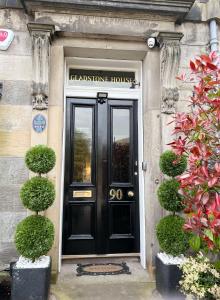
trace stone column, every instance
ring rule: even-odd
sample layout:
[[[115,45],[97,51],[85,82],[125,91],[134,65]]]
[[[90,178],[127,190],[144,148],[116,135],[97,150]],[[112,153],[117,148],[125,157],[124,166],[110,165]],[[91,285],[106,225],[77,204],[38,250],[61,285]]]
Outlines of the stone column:
[[[152,276],[153,272],[155,257],[159,250],[156,234],[156,225],[164,214],[157,198],[157,193],[158,185],[161,181],[161,173],[159,167],[159,158],[161,154],[161,133],[160,96],[161,92],[160,87],[160,83],[158,83],[158,78],[160,78],[160,52],[158,47],[148,51],[143,61],[143,114],[144,136],[144,161],[148,164],[144,174],[145,209],[146,247],[147,269]]]
[[[48,110],[49,87],[49,75],[50,53],[50,47],[52,35],[54,34],[54,25],[41,24],[35,23],[30,23],[27,25],[32,39],[32,75],[33,73],[32,82],[32,101],[33,109],[32,120],[34,116],[40,113],[45,117],[46,121],[48,124],[48,115],[47,108]],[[31,139],[31,145],[40,144],[47,144],[47,124],[46,129],[41,133],[36,133],[32,128]]]
[[[159,160],[161,152],[165,150],[166,144],[170,142],[171,129],[167,125],[176,109],[176,102],[178,101],[179,95],[175,78],[178,73],[180,54],[180,47],[179,42],[183,35],[180,33],[170,33],[162,32],[157,34],[157,38],[160,42],[161,48],[157,48],[149,49],[143,63],[143,80],[146,84],[143,85],[144,135],[144,159],[147,163],[147,168],[144,176],[146,201],[145,205],[146,225],[146,247],[147,267],[150,274],[153,274],[155,257],[159,250],[155,228],[161,218],[164,214],[164,210],[160,206],[157,196],[158,187],[162,180],[162,175],[159,166]]]
[[[179,100],[179,92],[177,86],[177,81],[176,77],[179,71],[180,55],[180,41],[184,34],[175,32],[160,32],[158,36],[159,41],[161,46],[160,58],[161,88],[161,109],[162,117],[161,115],[162,131],[162,151],[167,150],[167,145],[172,139],[172,134],[173,126],[168,124],[173,120],[172,115],[175,114],[177,101]]]
[[[49,91],[50,98],[49,101],[48,116],[50,121],[48,125],[48,146],[54,149],[56,153],[56,164],[54,169],[50,173],[50,179],[55,183],[56,191],[56,198],[54,204],[46,211],[46,215],[53,223],[55,227],[55,238],[52,250],[49,252],[52,257],[52,271],[55,275],[57,273],[59,266],[59,256],[61,249],[62,232],[60,232],[60,228],[62,220],[61,216],[63,209],[63,189],[62,173],[63,147],[64,122],[64,86],[65,76],[64,72],[65,66],[64,52],[64,48],[62,44],[58,46],[54,43],[51,48],[51,61],[50,68]]]

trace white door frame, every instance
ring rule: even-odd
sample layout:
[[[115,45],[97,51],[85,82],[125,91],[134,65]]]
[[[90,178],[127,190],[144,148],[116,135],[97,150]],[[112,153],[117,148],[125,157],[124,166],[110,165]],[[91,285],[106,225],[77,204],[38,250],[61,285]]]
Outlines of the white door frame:
[[[65,145],[66,117],[66,97],[86,97],[97,98],[97,92],[107,92],[110,99],[133,99],[138,101],[138,149],[139,171],[139,207],[140,229],[140,258],[142,267],[146,269],[146,252],[145,219],[144,175],[142,170],[143,154],[143,117],[142,86],[142,61],[113,60],[107,59],[102,59],[76,58],[72,57],[70,58],[66,58],[65,66],[65,70],[64,101],[64,111],[63,138],[62,161],[61,188],[60,211],[60,232],[59,255],[59,272],[61,267],[62,253],[62,242],[63,210],[64,188],[64,179],[65,157]],[[108,87],[88,86],[70,86],[68,82],[68,71],[70,66],[83,69],[106,70],[131,71],[135,72],[136,81],[140,82],[140,87],[133,89]]]

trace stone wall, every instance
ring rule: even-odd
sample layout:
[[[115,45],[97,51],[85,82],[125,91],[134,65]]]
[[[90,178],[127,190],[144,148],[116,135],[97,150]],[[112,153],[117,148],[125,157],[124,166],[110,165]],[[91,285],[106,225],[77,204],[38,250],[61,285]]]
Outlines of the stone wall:
[[[152,267],[154,254],[158,251],[158,244],[155,237],[155,225],[163,214],[156,199],[157,179],[161,180],[161,174],[158,165],[159,155],[171,138],[171,129],[167,130],[165,126],[172,117],[161,113],[160,68],[160,48],[149,50],[146,45],[144,38],[150,34],[163,31],[183,34],[180,44],[181,53],[179,73],[188,71],[188,61],[196,55],[209,51],[209,30],[208,21],[202,20],[192,21],[193,16],[186,22],[176,26],[173,21],[158,16],[151,19],[133,19],[132,15],[120,17],[115,14],[106,16],[96,15],[53,12],[36,12],[32,17],[28,17],[22,9],[1,9],[0,14],[0,28],[12,29],[15,34],[15,38],[8,51],[0,51],[0,80],[3,84],[3,95],[0,101],[0,247],[0,265],[13,259],[16,255],[13,243],[13,236],[16,224],[28,214],[21,204],[19,198],[19,190],[22,183],[27,179],[29,175],[24,163],[24,156],[27,149],[32,145],[38,143],[40,139],[38,135],[32,131],[31,122],[33,115],[31,101],[32,63],[32,50],[30,34],[27,29],[27,23],[32,22],[55,25],[55,29],[61,32],[55,36],[52,42],[51,53],[49,100],[48,119],[48,129],[44,132],[42,141],[55,149],[57,156],[57,163],[55,169],[51,172],[50,177],[56,184],[57,197],[54,205],[48,210],[47,214],[54,222],[56,229],[56,238],[52,252],[55,271],[58,267],[59,234],[60,196],[62,188],[61,183],[63,112],[64,57],[66,49],[71,53],[71,49],[82,48],[98,48],[103,54],[106,49],[114,51],[138,51],[147,54],[143,60],[144,106],[144,154],[148,163],[148,169],[145,175],[146,211],[146,234],[148,266]],[[187,98],[192,92],[192,83],[184,84],[178,80],[176,84],[179,90],[179,100],[176,104],[176,110],[181,111],[186,110],[188,105]],[[204,5],[198,1],[204,12]]]
[[[16,252],[13,242],[13,238],[16,224],[26,216],[27,212],[23,207],[19,198],[19,190],[22,183],[28,179],[28,172],[24,162],[24,156],[26,151],[30,145],[31,119],[31,74],[32,70],[31,55],[31,40],[26,26],[28,19],[22,10],[1,9],[0,12],[0,28],[12,29],[15,33],[15,37],[10,47],[7,51],[0,51],[0,80],[3,84],[3,92],[0,101],[0,196],[0,268],[16,257]]]

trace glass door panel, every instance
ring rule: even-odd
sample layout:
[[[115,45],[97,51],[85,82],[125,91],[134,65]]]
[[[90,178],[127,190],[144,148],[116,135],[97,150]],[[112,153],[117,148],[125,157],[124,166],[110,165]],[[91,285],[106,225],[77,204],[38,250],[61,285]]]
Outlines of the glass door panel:
[[[74,121],[75,119],[73,138],[73,182],[84,183],[92,183],[92,163],[93,141],[93,108],[89,107],[75,107],[74,115],[75,115]]]
[[[126,183],[130,181],[131,165],[130,161],[131,157],[130,148],[130,109],[122,109],[112,108],[112,137],[111,143],[112,147],[112,182]]]

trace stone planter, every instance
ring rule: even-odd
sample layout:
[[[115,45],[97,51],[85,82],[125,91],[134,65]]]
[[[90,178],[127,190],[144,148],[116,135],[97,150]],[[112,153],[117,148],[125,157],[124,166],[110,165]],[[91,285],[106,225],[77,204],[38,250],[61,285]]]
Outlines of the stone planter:
[[[51,273],[51,258],[50,263],[48,267],[44,268],[17,268],[13,262],[11,265],[11,275],[12,279],[11,294],[11,300],[48,300],[49,294],[50,283]]]
[[[185,299],[185,297],[179,290],[179,282],[181,278],[182,274],[181,270],[178,267],[178,265],[170,265],[164,264],[161,260],[161,259],[156,256],[156,288],[158,292],[162,295],[164,299],[176,299],[174,300],[181,299]]]

